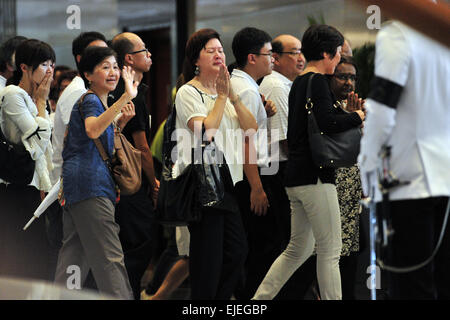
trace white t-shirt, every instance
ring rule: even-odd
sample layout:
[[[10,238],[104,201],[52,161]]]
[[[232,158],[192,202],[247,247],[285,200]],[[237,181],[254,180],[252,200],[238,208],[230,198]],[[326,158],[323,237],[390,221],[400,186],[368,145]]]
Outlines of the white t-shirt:
[[[270,149],[270,158],[271,162],[278,161],[284,161],[288,160],[288,155],[286,154],[278,147],[279,153],[272,152],[277,149],[272,147],[274,144],[287,139],[288,119],[288,101],[290,90],[293,82],[277,71],[273,71],[270,75],[265,76],[259,88],[259,92],[265,96],[266,100],[272,100],[275,104],[277,111],[272,117],[268,118],[268,136],[271,148]],[[274,130],[278,130],[278,135],[276,135]]]
[[[62,156],[63,145],[65,132],[70,119],[71,112],[76,102],[87,90],[81,77],[77,76],[70,83],[63,92],[57,102],[57,105],[54,117],[54,126],[52,135],[53,157],[53,161],[54,169],[52,173],[52,180],[53,184],[57,182],[61,174],[63,161]]]
[[[0,75],[0,90],[4,88],[6,85],[7,79]]]
[[[242,102],[253,115],[255,118],[258,126],[258,130],[255,139],[257,139],[256,145],[257,157],[257,163],[259,167],[265,168],[269,166],[268,148],[267,125],[267,115],[258,90],[259,89],[258,85],[254,79],[244,71],[235,68],[232,73],[231,82],[233,90],[240,98]]]
[[[190,85],[184,84],[178,91],[176,95],[175,104],[177,114],[175,135],[177,140],[177,145],[178,157],[173,159],[175,163],[173,170],[173,177],[178,176],[191,161],[191,149],[194,148],[196,140],[192,131],[188,128],[188,121],[194,117],[207,117],[214,107],[215,101],[218,95],[210,95],[203,92],[200,94],[195,88]],[[227,100],[223,116],[218,130],[214,136],[214,140],[219,150],[223,152],[230,171],[233,182],[235,184],[243,179],[243,135],[234,106]],[[199,127],[199,132],[201,135],[201,127]]]

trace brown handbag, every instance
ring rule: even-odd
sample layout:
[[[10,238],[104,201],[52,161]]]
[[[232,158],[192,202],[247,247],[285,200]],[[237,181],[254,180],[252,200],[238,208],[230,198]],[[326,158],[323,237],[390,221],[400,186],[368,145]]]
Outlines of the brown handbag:
[[[112,175],[112,176],[120,191],[120,195],[131,195],[136,193],[140,189],[142,181],[142,164],[141,151],[133,147],[133,146],[119,130],[115,129],[114,136],[114,153],[112,159],[107,154],[99,138],[93,140],[103,160],[108,167]],[[81,98],[84,99],[85,95],[92,92],[88,92]],[[79,105],[81,106],[82,100],[81,100]]]
[[[115,131],[114,138],[114,146],[115,152],[112,159],[110,159],[105,151],[101,142],[98,138],[93,140],[103,160],[108,166],[112,174],[114,180],[118,185],[121,195],[131,195],[135,193],[140,189],[142,181],[142,174],[141,151],[135,148],[131,144],[122,133]]]

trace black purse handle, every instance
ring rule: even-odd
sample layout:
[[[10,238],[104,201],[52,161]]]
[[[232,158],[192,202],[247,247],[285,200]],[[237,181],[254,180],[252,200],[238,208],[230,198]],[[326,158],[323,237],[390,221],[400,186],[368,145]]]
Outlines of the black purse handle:
[[[309,77],[308,79],[306,93],[306,101],[305,108],[310,112],[313,106],[312,97],[312,80],[315,75],[315,73],[312,73]]]

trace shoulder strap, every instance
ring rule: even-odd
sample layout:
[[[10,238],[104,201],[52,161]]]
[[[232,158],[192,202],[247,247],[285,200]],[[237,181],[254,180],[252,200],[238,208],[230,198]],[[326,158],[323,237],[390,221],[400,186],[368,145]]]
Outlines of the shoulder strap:
[[[203,92],[201,92],[198,88],[191,84],[187,84],[190,86],[194,88],[200,95],[203,103],[204,103]]]
[[[315,74],[316,73],[312,73],[309,77],[308,79],[306,91],[306,102],[305,107],[307,111],[311,110],[313,106],[312,97],[312,80]]]
[[[92,139],[98,150],[103,160],[110,169],[111,160],[107,153],[106,152],[99,138],[95,138],[97,139]],[[83,120],[82,107],[82,104],[86,96],[90,94],[95,94],[94,92],[88,91],[82,95],[78,106],[81,117],[82,122]],[[103,108],[104,106],[102,102]]]
[[[306,100],[307,102],[312,101],[312,80],[315,74],[316,73],[312,73],[309,77],[308,80],[306,92]]]

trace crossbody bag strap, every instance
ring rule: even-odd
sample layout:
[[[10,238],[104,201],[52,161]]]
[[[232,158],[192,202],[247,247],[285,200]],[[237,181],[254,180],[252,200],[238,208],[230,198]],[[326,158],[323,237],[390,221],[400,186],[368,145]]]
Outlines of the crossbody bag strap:
[[[204,93],[195,86],[191,84],[187,84],[190,86],[194,88],[200,95],[203,103],[204,103],[203,93],[204,95]],[[202,125],[202,139],[205,133],[206,129],[204,125],[204,122]],[[207,143],[202,143],[202,145],[203,147],[209,144],[209,142],[205,142]],[[212,137],[212,141],[214,141],[214,137]]]
[[[99,138],[95,138],[97,139],[92,139],[101,156],[102,160],[103,160],[109,169],[111,169],[111,165],[112,161],[108,154],[106,152]],[[95,94],[94,92],[90,91],[89,91],[82,95],[80,99],[79,106],[79,110],[81,117],[81,118],[83,122],[82,105],[84,98],[89,94]],[[102,102],[103,107],[105,108],[103,104]]]

